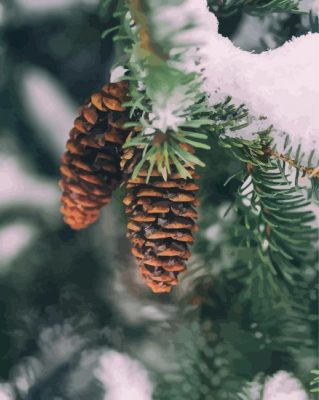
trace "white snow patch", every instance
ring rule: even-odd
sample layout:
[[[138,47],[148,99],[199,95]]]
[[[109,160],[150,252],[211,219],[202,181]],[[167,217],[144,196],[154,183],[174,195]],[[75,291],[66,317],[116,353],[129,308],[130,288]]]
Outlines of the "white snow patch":
[[[53,214],[55,216],[58,212],[58,206],[60,193],[56,182],[52,183],[48,180],[32,174],[17,158],[8,155],[0,154],[0,179],[1,183],[0,188],[0,209],[10,206],[17,205],[22,205],[36,207],[41,210],[45,210],[48,216]]]
[[[100,357],[100,366],[95,373],[97,377],[105,387],[106,393],[104,400],[121,400],[125,399],[136,400],[151,400],[153,390],[152,385],[147,372],[140,363],[126,355],[115,351],[107,351]]]
[[[169,129],[175,130],[176,131],[181,124],[185,121],[185,111],[190,107],[193,102],[191,98],[186,95],[187,86],[179,86],[175,87],[173,92],[168,97],[157,92],[153,99],[152,115],[155,117],[151,120],[152,128],[160,130],[164,132]]]
[[[267,378],[264,384],[261,383],[262,378],[259,374],[253,382],[248,383],[244,389],[247,400],[308,400],[308,397],[299,380],[294,377],[286,371],[279,371],[271,377]]]
[[[294,377],[285,371],[279,371],[272,377],[267,379],[264,390],[263,400],[308,400],[308,397],[299,380]]]
[[[217,241],[220,239],[222,239],[222,226],[218,223],[211,225],[205,232],[205,236],[207,240]]]
[[[14,400],[14,397],[13,392],[9,384],[6,384],[0,383],[0,400]]]
[[[73,121],[76,115],[76,108],[74,103],[64,89],[56,79],[48,73],[41,69],[33,67],[22,71],[21,77],[23,92],[24,102],[31,121],[36,127],[39,134],[39,140],[42,140],[49,148],[54,156],[59,159],[65,148],[65,144],[69,131],[73,125]]]
[[[205,68],[204,73],[205,78],[204,85],[205,90],[210,94],[210,102],[215,103],[215,92],[226,95],[231,95],[235,104],[245,103],[252,114],[258,116],[264,116],[268,118],[263,123],[273,124],[276,130],[289,133],[292,147],[296,149],[298,145],[302,143],[302,149],[309,153],[318,146],[319,126],[318,114],[319,90],[319,84],[317,71],[319,70],[319,34],[308,34],[293,40],[279,48],[259,54],[246,52],[235,47],[231,41],[218,34],[217,30],[210,36],[206,46],[201,49],[202,64]],[[238,131],[238,135],[246,138],[242,131]],[[246,132],[253,132],[257,127],[253,127]]]
[[[125,74],[128,71],[122,66],[118,66],[111,70],[110,79],[111,82],[116,82],[124,78]]]
[[[21,252],[27,248],[34,239],[36,234],[36,230],[34,226],[26,223],[14,223],[3,227],[0,230],[0,271],[3,272],[3,268],[13,261]]]

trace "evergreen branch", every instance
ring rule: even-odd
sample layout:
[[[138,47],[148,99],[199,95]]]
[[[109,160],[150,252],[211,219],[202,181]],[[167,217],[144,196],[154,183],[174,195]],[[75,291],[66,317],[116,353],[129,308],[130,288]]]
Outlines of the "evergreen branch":
[[[309,204],[300,193],[296,192],[282,177],[276,166],[271,163],[262,166],[257,166],[247,163],[249,186],[245,190],[241,189],[238,196],[237,208],[243,216],[243,222],[247,229],[246,244],[256,249],[262,262],[269,266],[274,274],[284,278],[289,282],[293,283],[296,275],[300,275],[299,266],[311,261],[312,242],[316,239],[316,230],[309,223],[314,220],[314,215],[309,211],[305,209]]]
[[[274,141],[272,134],[272,125],[266,129],[255,134],[256,139],[249,140],[238,137],[232,137],[232,132],[237,131],[243,128],[248,128],[251,122],[251,118],[248,111],[244,105],[237,107],[231,104],[231,99],[229,96],[225,101],[214,106],[209,115],[212,121],[209,127],[210,132],[218,135],[220,144],[231,151],[235,157],[244,162],[249,162],[257,166],[272,160],[277,161],[277,167],[279,168],[283,178],[287,180],[284,168],[279,161],[281,161],[296,170],[295,179],[295,186],[298,187],[299,177],[307,176],[310,180],[311,184],[310,192],[315,200],[317,197],[317,192],[319,173],[319,166],[313,165],[312,158],[313,160],[314,150],[310,155],[306,163],[303,162],[304,155],[301,151],[301,145],[296,149],[294,158],[290,157],[293,150],[291,147],[284,153],[278,152],[272,145]]]
[[[133,178],[137,176],[141,168],[146,164],[149,169],[149,174],[146,181],[148,181],[155,164],[165,181],[171,172],[171,166],[174,165],[176,169],[184,179],[191,177],[186,167],[194,168],[195,165],[203,166],[205,165],[199,158],[194,155],[194,148],[210,149],[208,145],[197,140],[206,138],[206,135],[198,132],[188,131],[186,127],[178,132],[167,131],[164,135],[161,131],[156,131],[152,134],[146,135],[144,130],[140,131],[134,136],[130,136],[126,142],[123,148],[136,147],[145,150],[140,161],[133,172]]]
[[[314,260],[313,242],[316,238],[316,230],[309,223],[315,219],[313,213],[307,209],[309,202],[305,200],[303,194],[292,185],[283,171],[278,168],[277,161],[273,157],[272,151],[269,146],[271,142],[270,130],[261,133],[257,139],[250,141],[246,141],[242,139],[220,136],[220,144],[225,147],[246,166],[247,173],[242,175],[244,183],[237,196],[237,210],[241,218],[242,227],[240,236],[249,248],[254,248],[257,252],[260,262],[268,266],[273,273],[291,283],[295,282],[295,277],[300,273],[299,266]],[[316,173],[316,168],[306,170],[314,177]],[[288,158],[283,160],[288,163]]]
[[[122,25],[129,44],[127,48],[128,60],[126,66],[130,87],[131,101],[126,105],[132,109],[131,114],[132,118],[139,121],[141,129],[128,139],[125,147],[138,146],[142,149],[146,149],[138,166],[140,169],[146,163],[150,169],[157,168],[162,174],[164,179],[167,179],[171,164],[186,179],[189,175],[186,166],[203,165],[202,161],[193,155],[193,149],[200,148],[210,148],[204,141],[207,137],[204,127],[211,122],[203,115],[207,107],[200,89],[200,80],[196,73],[186,73],[175,67],[175,64],[181,54],[168,57],[175,48],[175,44],[157,34],[156,13],[166,7],[165,2],[154,3],[146,0],[132,0],[126,2],[130,14],[122,17]],[[180,34],[179,29],[172,28],[171,37]],[[136,168],[132,175],[136,176],[138,170]],[[192,29],[186,25],[184,29]]]
[[[206,139],[207,128],[215,133],[222,134],[227,130],[232,131],[247,127],[250,121],[248,110],[243,106],[235,107],[230,104],[230,99],[213,107],[208,114],[205,96],[201,94],[199,77],[194,74],[184,73],[175,68],[171,62],[177,60],[167,56],[171,53],[173,42],[156,34],[156,24],[154,14],[166,4],[159,2],[155,4],[146,0],[131,0],[127,2],[135,27],[133,31],[131,23],[127,23],[127,17],[123,23],[126,27],[126,34],[131,43],[128,53],[132,56],[127,65],[130,74],[129,79],[131,83],[131,102],[127,105],[134,110],[135,118],[141,118],[142,130],[126,146],[131,146],[138,141],[140,146],[144,143],[148,146],[153,146],[155,138],[162,133],[166,135],[165,154],[164,158],[164,145],[157,146],[156,159],[165,160],[168,165],[173,164],[186,178],[187,174],[184,164],[191,161],[192,156],[183,157],[174,147],[178,143],[188,144],[195,148],[209,148],[203,141]],[[248,141],[240,140],[224,141],[224,146],[231,146],[233,152],[238,154],[238,150],[245,146],[249,149],[248,159],[240,158],[245,162],[250,162],[254,165],[260,165],[262,150],[265,156],[263,161],[267,163],[267,158],[274,157],[297,169],[296,178],[296,186],[298,182],[299,172],[306,174],[311,178],[316,178],[319,174],[318,168],[303,166],[298,159],[293,160],[287,155],[280,154],[268,146],[271,141],[269,134],[269,141],[259,148],[254,150]],[[285,1],[259,1],[255,2],[243,0],[240,5],[247,8],[253,7],[264,10],[272,10],[276,7],[288,8],[297,6],[295,2]],[[159,166],[167,177],[167,168],[163,167],[163,161],[154,163],[150,157],[150,152],[145,152],[141,163],[150,162],[153,167]],[[177,94],[178,98],[174,103],[175,109],[170,109],[167,102]],[[232,1],[223,1],[222,6],[227,8],[236,4]],[[171,33],[172,38],[180,32],[173,29]],[[191,128],[198,128],[198,132],[191,134]],[[258,135],[270,133],[270,128]],[[195,164],[202,165],[201,161],[197,159]],[[190,29],[186,27],[182,30]],[[251,155],[255,161],[251,160]]]
[[[160,383],[155,394],[155,400],[193,398],[199,393],[209,393],[213,398],[246,399],[246,397],[238,397],[245,383],[242,374],[242,367],[237,359],[259,359],[261,353],[265,356],[259,365],[261,371],[268,369],[267,356],[285,350],[292,354],[296,351],[296,341],[303,343],[308,332],[309,324],[305,308],[299,306],[298,302],[304,303],[303,299],[296,299],[283,288],[275,284],[274,286],[268,278],[273,276],[268,269],[259,264],[254,264],[254,269],[250,271],[254,279],[250,282],[244,281],[241,288],[246,292],[245,301],[238,293],[240,288],[237,276],[231,278],[228,271],[226,280],[224,271],[212,280],[212,276],[198,278],[198,270],[194,273],[197,277],[194,289],[187,288],[187,299],[184,304],[186,314],[192,313],[192,320],[198,316],[200,320],[183,327],[177,326],[167,336],[173,335],[175,347],[169,351],[174,353],[174,360],[177,365],[173,370],[159,376]],[[305,326],[305,330],[301,333],[296,332],[296,326]],[[195,306],[196,311],[190,312],[190,305]],[[250,255],[256,253],[252,248]],[[264,275],[258,277],[258,273]],[[247,287],[252,290],[248,292]],[[262,308],[257,307],[262,304]]]

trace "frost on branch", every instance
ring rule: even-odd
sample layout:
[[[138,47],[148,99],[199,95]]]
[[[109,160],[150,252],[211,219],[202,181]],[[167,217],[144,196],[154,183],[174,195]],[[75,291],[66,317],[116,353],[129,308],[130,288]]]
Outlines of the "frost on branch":
[[[153,389],[148,375],[146,371],[139,363],[128,356],[114,351],[107,351],[100,357],[100,366],[96,373],[96,377],[98,378],[105,388],[106,392],[105,400],[121,400],[125,399],[136,400],[151,400]]]

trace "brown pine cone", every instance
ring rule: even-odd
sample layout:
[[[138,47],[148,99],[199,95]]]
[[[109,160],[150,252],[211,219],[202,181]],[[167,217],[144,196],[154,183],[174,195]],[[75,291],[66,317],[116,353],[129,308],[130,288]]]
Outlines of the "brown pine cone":
[[[60,169],[62,176],[60,184],[63,191],[61,199],[62,206],[61,211],[67,224],[74,229],[83,229],[98,219],[102,207],[110,202],[112,191],[121,183],[122,173],[120,167],[120,160],[122,149],[122,145],[126,139],[128,132],[122,125],[129,119],[122,104],[128,99],[128,82],[122,82],[105,84],[99,92],[93,94],[89,103],[83,106],[80,111],[80,116],[75,119],[74,125],[69,134],[69,139],[67,143],[67,150],[63,156]]]
[[[126,177],[126,186],[127,192],[124,202],[129,219],[128,226],[128,236],[131,240],[132,246],[132,254],[136,257],[140,272],[146,283],[155,293],[161,293],[170,292],[173,285],[177,285],[179,273],[186,270],[186,262],[190,256],[189,245],[193,244],[193,232],[199,228],[195,222],[198,216],[196,209],[198,205],[195,194],[200,187],[193,181],[199,177],[193,169],[187,168],[193,178],[185,180],[172,166],[172,173],[165,182],[156,169],[153,170],[149,183],[146,184],[147,168],[142,168],[137,178],[130,178],[134,168],[141,158],[141,150],[136,148],[129,148],[124,151],[121,163],[122,168]]]

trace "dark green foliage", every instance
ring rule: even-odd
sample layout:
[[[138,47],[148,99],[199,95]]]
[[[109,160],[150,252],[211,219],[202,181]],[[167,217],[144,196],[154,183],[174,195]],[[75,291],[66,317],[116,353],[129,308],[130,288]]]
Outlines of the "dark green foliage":
[[[239,248],[246,247],[247,251],[245,256],[246,264],[245,284],[247,288],[246,295],[260,300],[254,302],[254,308],[258,310],[257,314],[265,316],[268,312],[272,312],[273,307],[287,311],[291,305],[291,318],[301,318],[308,308],[310,300],[308,294],[305,297],[305,289],[311,280],[315,279],[316,271],[314,267],[316,258],[316,251],[313,246],[317,236],[317,232],[314,222],[314,216],[310,208],[310,203],[301,189],[297,189],[287,178],[275,160],[269,160],[262,150],[269,138],[267,133],[259,139],[254,142],[239,145],[236,139],[228,139],[229,150],[243,163],[242,179],[243,183],[237,194],[235,206],[238,216],[238,224],[234,231]],[[291,304],[289,293],[294,293],[295,299]],[[306,271],[311,275],[306,277]],[[222,139],[224,146],[226,139]],[[294,301],[299,298],[304,300]],[[279,312],[278,317],[283,314]]]
[[[262,168],[258,167],[253,168],[245,188],[240,191],[237,203],[238,210],[244,212],[243,202],[249,210],[249,215],[245,215],[243,223],[248,232],[246,240],[247,246],[255,245],[262,261],[272,269],[274,273],[283,276],[292,283],[293,275],[306,263],[309,256],[309,245],[316,239],[316,229],[309,224],[315,217],[307,208],[310,203],[283,179],[281,174],[274,165]]]
[[[205,178],[204,210],[195,252],[202,263],[194,269],[185,280],[190,283],[182,303],[188,319],[198,321],[191,325],[181,326],[172,340],[179,370],[169,371],[158,379],[163,383],[157,387],[156,400],[189,398],[194,399],[250,399],[241,394],[244,383],[260,372],[270,375],[276,372],[276,365],[281,364],[281,369],[292,371],[300,358],[305,354],[313,354],[316,345],[313,334],[316,329],[316,315],[309,311],[316,296],[313,286],[316,279],[316,273],[313,267],[315,254],[310,243],[315,237],[315,229],[309,225],[314,216],[304,208],[309,204],[302,195],[286,182],[276,165],[266,160],[260,160],[262,144],[267,142],[267,134],[263,141],[258,140],[253,144],[234,147],[234,153],[245,166],[248,160],[257,164],[248,174],[246,167],[242,172],[242,178],[245,182],[238,192],[235,202],[237,219],[232,210],[223,223],[222,214],[218,217],[216,207],[209,207],[207,200],[209,193],[214,193],[218,181],[212,172]],[[206,233],[210,226],[219,227],[218,235],[213,239],[206,239]],[[239,169],[239,164],[230,167],[228,158],[225,153],[223,158],[225,170]],[[225,188],[218,192],[224,192],[225,197],[231,199]],[[213,152],[216,163],[218,152],[215,148]],[[271,231],[267,233],[267,224],[271,225]],[[260,377],[261,386],[264,377]]]
[[[239,11],[243,10],[248,13],[254,15],[262,15],[267,13],[278,12],[288,12],[299,13],[298,9],[299,1],[291,0],[209,0],[208,2],[210,7],[212,11],[216,12],[222,15],[230,15]]]

